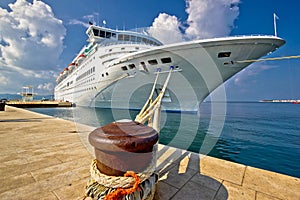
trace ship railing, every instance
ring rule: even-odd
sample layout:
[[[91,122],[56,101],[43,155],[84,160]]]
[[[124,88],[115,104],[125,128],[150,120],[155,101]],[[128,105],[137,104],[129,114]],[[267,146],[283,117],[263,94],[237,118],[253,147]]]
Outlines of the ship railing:
[[[119,44],[130,44],[134,45],[139,44],[143,44],[149,46],[156,46],[158,45],[143,42],[139,42],[127,41],[118,41],[114,42],[109,42],[103,43],[99,43],[98,42],[99,46],[105,46],[103,47],[108,46]]]

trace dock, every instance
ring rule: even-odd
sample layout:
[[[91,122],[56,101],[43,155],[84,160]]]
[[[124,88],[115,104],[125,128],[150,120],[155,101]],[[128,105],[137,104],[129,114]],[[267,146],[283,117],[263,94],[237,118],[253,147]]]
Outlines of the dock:
[[[7,105],[20,108],[37,108],[54,107],[71,107],[74,105],[70,102],[58,101],[30,101],[26,102],[20,101],[7,101],[6,104]]]
[[[80,134],[88,134],[95,128],[77,124],[73,122],[49,116],[10,106],[6,106],[5,111],[0,111],[0,163],[0,199],[12,199],[33,200],[37,199],[50,200],[64,200],[69,199],[76,200],[83,199],[85,186],[90,176],[89,170],[93,157],[92,150],[86,140],[81,140]],[[157,170],[160,175],[154,199],[159,200],[196,199],[223,200],[227,199],[240,200],[300,200],[300,179],[298,178],[272,172],[195,153],[159,144],[158,151]],[[79,133],[78,126],[82,126]]]

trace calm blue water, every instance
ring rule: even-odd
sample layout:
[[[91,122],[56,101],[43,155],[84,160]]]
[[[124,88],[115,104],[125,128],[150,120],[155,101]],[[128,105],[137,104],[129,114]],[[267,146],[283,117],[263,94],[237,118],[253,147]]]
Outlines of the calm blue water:
[[[160,143],[169,145],[199,153],[208,154],[208,155],[239,163],[297,177],[300,177],[300,105],[285,103],[219,103],[221,108],[226,108],[226,114],[219,113],[212,111],[212,103],[203,103],[200,108],[200,113],[162,113],[162,128],[160,136]],[[82,123],[97,127],[102,126],[116,120],[126,118],[134,118],[137,112],[133,111],[104,109],[86,108],[79,107],[75,108],[35,108],[30,110],[61,118],[72,120],[78,123]]]

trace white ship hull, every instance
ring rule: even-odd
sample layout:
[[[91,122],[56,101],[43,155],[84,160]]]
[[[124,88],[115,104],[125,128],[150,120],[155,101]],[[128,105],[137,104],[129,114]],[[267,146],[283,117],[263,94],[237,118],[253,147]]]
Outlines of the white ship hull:
[[[92,106],[104,108],[135,109],[140,109],[148,98],[158,70],[160,69],[158,85],[156,91],[158,93],[166,78],[171,66],[174,67],[162,104],[162,109],[176,111],[196,111],[199,105],[212,91],[231,77],[252,63],[250,62],[237,62],[239,61],[257,59],[275,50],[285,43],[282,39],[272,36],[245,36],[241,37],[231,37],[219,39],[201,40],[161,46],[152,46],[134,43],[130,44],[119,44],[104,46],[96,45],[94,52],[87,56],[83,62],[55,87],[55,98],[58,100],[70,101],[80,106]]]

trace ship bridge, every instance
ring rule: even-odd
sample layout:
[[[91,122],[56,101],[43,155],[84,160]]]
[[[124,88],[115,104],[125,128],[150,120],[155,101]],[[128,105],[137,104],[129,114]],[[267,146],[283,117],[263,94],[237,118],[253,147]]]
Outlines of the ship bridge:
[[[142,33],[131,31],[129,31],[115,30],[104,27],[94,26],[96,25],[92,25],[87,29],[86,33],[89,37],[88,41],[90,42],[105,43],[113,43],[117,42],[124,43],[142,43],[155,46],[159,46],[163,44],[162,43],[156,39],[148,35]]]

